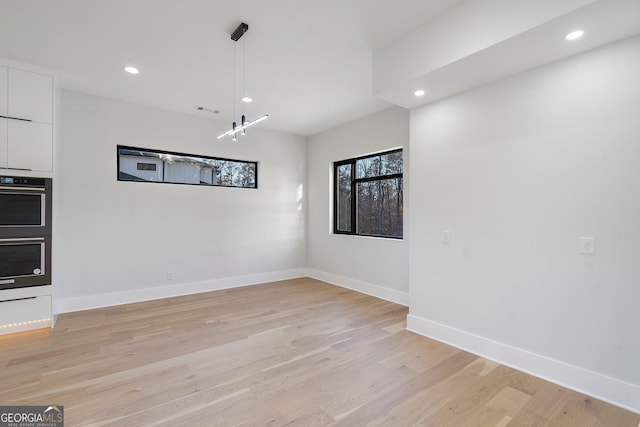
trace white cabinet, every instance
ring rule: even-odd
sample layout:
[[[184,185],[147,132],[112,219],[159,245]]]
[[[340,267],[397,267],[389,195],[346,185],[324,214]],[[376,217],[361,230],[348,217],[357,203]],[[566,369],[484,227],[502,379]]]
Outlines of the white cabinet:
[[[5,118],[0,118],[0,167],[6,167],[7,163],[8,150],[8,146],[7,142],[8,138],[8,120]]]
[[[0,119],[0,168],[4,168],[17,173],[21,171],[31,171],[42,174],[51,174],[53,170],[53,101],[54,92],[53,77],[41,74],[10,67],[0,67],[0,116],[6,116]]]
[[[0,66],[0,116],[7,116],[8,100],[8,68]],[[0,168],[7,166],[7,143],[8,121],[6,118],[0,117]]]
[[[53,154],[52,137],[52,128],[51,124],[10,120],[8,120],[8,127],[7,138],[10,143],[8,145],[7,154],[9,167],[20,170],[47,171],[51,171],[52,167]]]
[[[0,116],[6,116],[8,111],[8,68],[0,66]]]
[[[34,122],[53,124],[53,81],[52,77],[16,69],[8,68],[8,116],[23,119],[30,120]]]
[[[53,327],[51,285],[28,288],[12,289],[0,291],[0,335],[5,334],[47,327]]]
[[[33,177],[53,177],[54,139],[54,130],[56,126],[54,122],[55,80],[53,71],[7,59],[0,58],[0,175],[9,175]],[[53,326],[52,303],[52,285],[46,285],[0,290],[0,335],[8,333]],[[0,265],[5,260],[0,259]]]

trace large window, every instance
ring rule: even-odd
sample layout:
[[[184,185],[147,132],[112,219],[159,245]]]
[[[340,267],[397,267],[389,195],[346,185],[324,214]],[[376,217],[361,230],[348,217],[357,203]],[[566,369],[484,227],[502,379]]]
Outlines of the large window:
[[[402,149],[401,149],[334,162],[334,233],[345,234],[397,238],[403,238],[403,156]]]
[[[118,180],[123,181],[157,182],[168,183],[253,188],[257,188],[257,162],[218,158],[124,146],[118,146]]]

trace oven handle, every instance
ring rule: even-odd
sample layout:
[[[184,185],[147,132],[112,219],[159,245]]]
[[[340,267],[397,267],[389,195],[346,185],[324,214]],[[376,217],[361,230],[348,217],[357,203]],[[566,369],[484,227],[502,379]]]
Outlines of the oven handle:
[[[45,192],[45,188],[31,187],[21,187],[15,186],[17,187],[12,187],[0,186],[0,190],[4,190],[21,191],[21,190],[32,191]]]
[[[17,243],[26,242],[44,242],[45,239],[41,237],[37,237],[35,238],[10,238],[0,239],[0,243],[9,242],[19,242]]]
[[[5,280],[0,280],[0,285],[10,284],[14,284],[15,282],[15,280],[13,279],[3,279]]]

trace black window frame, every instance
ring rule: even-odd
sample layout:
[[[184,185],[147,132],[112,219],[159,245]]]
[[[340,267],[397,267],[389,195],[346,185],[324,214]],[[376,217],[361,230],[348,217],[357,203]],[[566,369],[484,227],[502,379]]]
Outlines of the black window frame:
[[[171,151],[137,147],[122,145],[117,145],[116,148],[116,175],[118,181],[127,182],[141,182],[162,184],[185,185],[209,187],[241,188],[244,189],[258,189],[258,161],[251,161],[217,157]],[[252,164],[255,172],[253,186],[230,185],[217,184],[189,183],[165,181],[155,181],[140,179],[129,179],[123,176],[120,166],[120,160],[121,150],[137,152],[147,152],[162,155],[168,155],[180,157],[189,157],[199,159],[203,159],[228,162]]]
[[[402,236],[395,236],[372,234],[358,233],[357,183],[369,182],[400,178],[404,188],[404,179],[403,175],[404,169],[404,157],[403,160],[403,172],[376,176],[372,177],[357,178],[357,162],[364,159],[396,153],[403,153],[403,147],[386,151],[378,152],[338,161],[333,163],[333,234],[384,238],[400,240],[404,239],[404,220],[402,228]],[[345,165],[351,165],[351,189],[352,193],[351,202],[351,222],[350,231],[339,230],[339,206],[338,202],[339,194],[339,168]],[[404,196],[402,205],[404,205]]]

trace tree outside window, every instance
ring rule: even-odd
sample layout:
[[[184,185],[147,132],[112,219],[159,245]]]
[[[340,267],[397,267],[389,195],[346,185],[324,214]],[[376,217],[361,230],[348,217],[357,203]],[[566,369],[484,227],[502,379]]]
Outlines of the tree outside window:
[[[334,232],[338,234],[345,234],[397,238],[403,238],[403,156],[402,149],[334,162]]]

